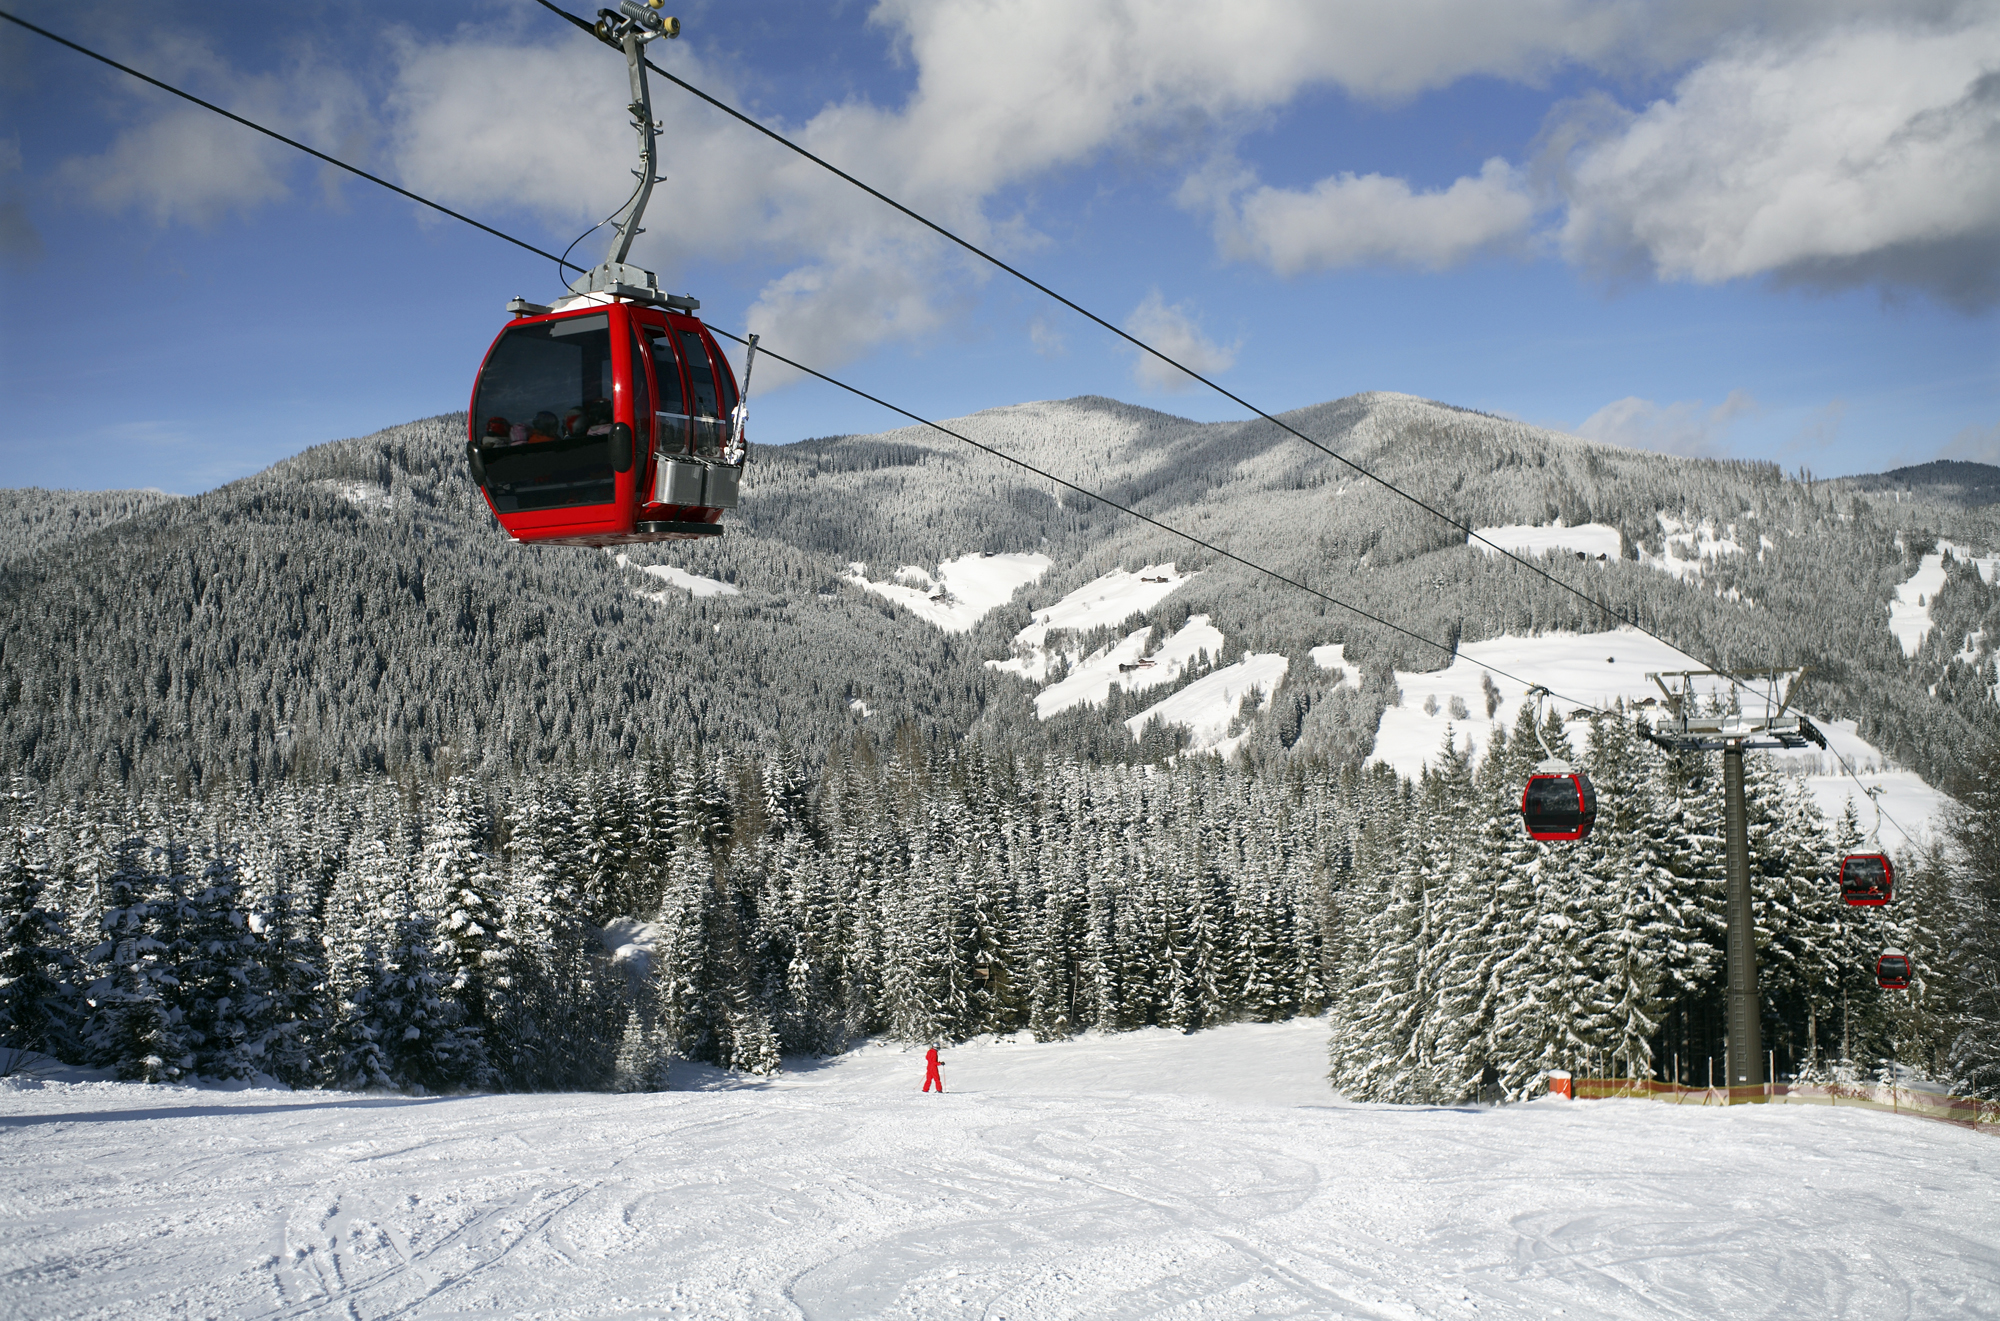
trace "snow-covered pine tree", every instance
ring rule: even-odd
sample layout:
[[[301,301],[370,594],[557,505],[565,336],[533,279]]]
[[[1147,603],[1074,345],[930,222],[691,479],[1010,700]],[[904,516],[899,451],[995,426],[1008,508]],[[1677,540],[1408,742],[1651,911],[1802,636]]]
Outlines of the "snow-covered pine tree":
[[[0,1061],[10,1066],[37,1055],[74,1063],[80,1056],[79,1028],[84,1006],[75,979],[77,965],[61,913],[44,906],[50,867],[47,832],[29,819],[30,806],[18,785],[14,793],[5,836],[6,852],[0,859],[0,1049],[17,1053]]]
[[[1587,765],[1597,794],[1598,817],[1591,836],[1574,847],[1582,874],[1594,883],[1590,899],[1597,908],[1584,958],[1598,984],[1595,1035],[1600,1051],[1612,1061],[1615,1076],[1650,1079],[1656,1072],[1651,1041],[1660,1028],[1664,923],[1661,916],[1660,884],[1666,872],[1662,848],[1647,810],[1646,745],[1641,744],[1621,708],[1611,717],[1591,722]]]
[[[177,983],[166,957],[171,949],[156,935],[153,896],[168,888],[167,878],[153,870],[154,847],[145,837],[133,835],[118,842],[101,878],[99,924],[103,939],[88,957],[100,974],[87,991],[90,1014],[85,1027],[85,1059],[94,1066],[114,1069],[122,1080],[153,1082],[184,1078],[193,1064],[178,1009],[168,998]]]
[[[193,1072],[208,1079],[229,1080],[245,1079],[260,1067],[257,1047],[269,1024],[270,1002],[265,998],[256,939],[243,910],[240,869],[234,860],[213,856],[205,861],[191,888],[188,919],[175,963],[178,986],[175,998],[182,1007]]]
[[[255,957],[259,967],[257,982],[264,1005],[260,1034],[250,1045],[259,1069],[291,1087],[313,1086],[325,1079],[329,1008],[324,963],[324,949],[315,937],[310,915],[291,886],[291,876],[281,873],[267,879],[261,900],[253,899],[247,922],[257,937]]]
[[[363,833],[338,873],[330,899],[323,943],[328,972],[327,985],[332,1003],[328,1016],[330,1033],[325,1067],[334,1084],[348,1090],[393,1090],[400,1086],[388,1048],[390,1010],[385,985],[389,976],[387,949],[395,934],[386,917],[384,899],[397,885],[397,862],[382,835],[386,822],[378,816],[364,822]]]
[[[488,993],[492,972],[507,959],[501,943],[500,884],[485,844],[491,833],[471,780],[455,776],[429,804],[422,821],[422,841],[413,888],[415,910],[437,937],[432,954],[440,981],[444,1017],[450,1020],[461,1057],[452,1089],[489,1087],[497,1075],[485,1040],[493,1017]]]
[[[1943,974],[1952,981],[1951,1035],[1943,1053],[1942,1070],[1956,1092],[2000,1101],[2000,742],[1981,749],[1973,774],[1961,788],[1959,805],[1948,820],[1952,852],[1945,858],[1953,883],[1950,903],[1945,915],[1947,944]]]

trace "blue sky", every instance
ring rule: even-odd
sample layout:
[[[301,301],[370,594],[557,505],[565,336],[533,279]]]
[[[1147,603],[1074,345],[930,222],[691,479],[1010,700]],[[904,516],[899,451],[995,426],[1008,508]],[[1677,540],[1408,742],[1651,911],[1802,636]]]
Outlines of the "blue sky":
[[[816,4],[694,2],[679,7],[685,34],[653,57],[983,244],[1090,308],[1159,342],[1271,412],[1373,389],[1403,391],[1632,445],[1850,474],[1950,456],[2000,462],[2000,4],[1941,0],[1646,4],[1631,0],[1267,0],[1217,8],[1100,0],[896,0]],[[558,293],[550,264],[320,165],[10,26],[0,34],[0,369],[8,485],[205,490],[314,444],[462,407],[508,296]],[[634,161],[621,60],[526,0],[390,6],[8,2],[22,16],[556,251],[621,199]],[[1242,415],[1231,402],[1147,368],[1111,337],[655,79],[666,174],[633,257],[703,301],[705,316],[931,417],[1094,392],[1208,420]],[[896,425],[871,405],[759,368],[750,434],[764,444]],[[601,260],[608,230],[577,247]]]

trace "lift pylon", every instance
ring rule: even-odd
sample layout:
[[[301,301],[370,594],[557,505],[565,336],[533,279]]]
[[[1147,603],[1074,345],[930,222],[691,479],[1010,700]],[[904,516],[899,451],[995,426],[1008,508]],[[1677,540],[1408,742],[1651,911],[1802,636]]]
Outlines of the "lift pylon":
[[[1642,715],[1637,732],[1653,743],[1672,752],[1719,751],[1723,754],[1727,881],[1726,914],[1727,1023],[1726,1082],[1730,1088],[1760,1086],[1766,1083],[1749,867],[1743,757],[1746,750],[1827,746],[1824,735],[1804,715],[1785,715],[1791,693],[1805,671],[1765,670],[1726,675],[1712,670],[1648,673],[1667,699],[1664,714],[1649,726]],[[1738,710],[1699,712],[1695,679],[1761,677],[1771,680],[1772,694],[1761,717]],[[1791,681],[1780,696],[1776,686],[1789,676]]]

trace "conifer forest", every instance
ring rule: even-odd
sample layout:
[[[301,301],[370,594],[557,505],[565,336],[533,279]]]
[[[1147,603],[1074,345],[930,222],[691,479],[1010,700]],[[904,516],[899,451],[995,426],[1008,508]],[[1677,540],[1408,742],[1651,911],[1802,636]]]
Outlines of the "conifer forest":
[[[731,536],[653,559],[696,573],[709,595],[662,587],[643,559],[507,545],[461,470],[462,418],[331,444],[204,497],[14,491],[0,505],[0,873],[0,1068],[40,1055],[150,1081],[268,1077],[292,1086],[420,1091],[668,1088],[683,1059],[755,1074],[873,1037],[920,1044],[1327,1016],[1331,1086],[1356,1100],[1458,1103],[1495,1073],[1505,1096],[1534,1095],[1552,1068],[1703,1083],[1723,1056],[1723,860],[1719,759],[1647,744],[1626,712],[1498,729],[1477,761],[1450,731],[1415,779],[1369,757],[1400,675],[1448,660],[1095,508],[991,473],[916,433],[807,442],[765,455]],[[1462,641],[1604,627],[1606,615],[1705,642],[1721,663],[1803,665],[1802,697],[1956,799],[1942,834],[1898,855],[1895,903],[1869,910],[1841,903],[1837,866],[1877,825],[1865,801],[1836,818],[1775,762],[1749,757],[1750,833],[1766,1046],[1781,1077],[1926,1077],[1962,1093],[2000,1097],[1999,588],[1939,544],[2000,546],[1993,508],[1880,480],[1842,485],[1751,466],[1635,454],[1398,396],[1363,396],[1294,415],[1468,522],[1614,527],[1622,552],[1585,567],[1597,606],[1489,557],[1255,426],[1190,423],[1099,399],[998,410],[960,425],[1024,453],[1097,464],[1107,491],[1456,647]],[[1178,560],[1189,584],[1113,627],[1050,639],[1050,680],[1139,627],[1164,638],[1201,613],[1226,641],[1170,684],[1037,718],[1028,684],[994,668],[1037,610],[1113,569]],[[1032,547],[1050,557],[1048,576],[958,634],[932,628],[864,589],[899,564]],[[1159,720],[1134,736],[1121,721],[1253,650],[1291,659],[1280,684],[1239,707],[1226,760]],[[1521,829],[1521,787],[1548,741],[1593,777],[1601,815],[1585,841],[1537,844]],[[1886,625],[1895,591],[1928,555],[1942,564],[1921,646],[1907,651]],[[1700,525],[1736,549],[1674,577],[1662,528]],[[1893,946],[1918,970],[1907,994],[1875,987],[1875,957]],[[1306,659],[1342,642],[1352,681]]]
[[[861,736],[812,772],[787,759],[657,759],[635,768],[542,775],[501,786],[374,779],[332,792],[242,790],[132,813],[103,800],[42,811],[17,792],[8,828],[4,901],[7,1028],[11,1044],[147,1080],[272,1076],[292,1085],[423,1090],[665,1087],[676,1057],[767,1073],[785,1052],[831,1053],[868,1034],[931,1043],[1018,1030],[1049,1040],[1085,1031],[1274,1020],[1331,1010],[1333,1084],[1358,1099],[1449,1102],[1470,1098],[1490,1064],[1510,1095],[1525,1095],[1551,1067],[1698,1080],[1721,1049],[1721,826],[1708,758],[1662,754],[1606,719],[1577,748],[1608,806],[1596,832],[1580,845],[1536,844],[1519,830],[1518,783],[1542,753],[1526,724],[1474,770],[1450,747],[1417,784],[1380,769],[1297,765],[1272,773],[1196,758],[1169,765],[1006,764],[907,727],[885,750]],[[1991,1039],[1965,1030],[1952,953],[1982,918],[1955,897],[1940,856],[1918,860],[1894,909],[1847,909],[1833,884],[1839,855],[1862,840],[1855,818],[1828,822],[1794,782],[1753,769],[1750,795],[1767,1036],[1783,1072],[1811,1077],[1901,1064],[1969,1086],[1992,1085]],[[1871,959],[1890,943],[1932,971],[1908,998],[1876,991]]]

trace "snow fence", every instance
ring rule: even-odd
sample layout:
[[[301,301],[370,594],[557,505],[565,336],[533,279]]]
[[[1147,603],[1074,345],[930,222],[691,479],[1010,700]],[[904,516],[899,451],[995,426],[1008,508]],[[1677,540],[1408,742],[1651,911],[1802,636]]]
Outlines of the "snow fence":
[[[1864,1108],[1950,1123],[1988,1134],[2000,1135],[2000,1101],[1986,1101],[1897,1086],[1874,1084],[1773,1084],[1739,1087],[1696,1087],[1646,1079],[1574,1077],[1568,1080],[1574,1099],[1651,1099],[1673,1104],[1698,1105],[1768,1104],[1815,1105]]]

